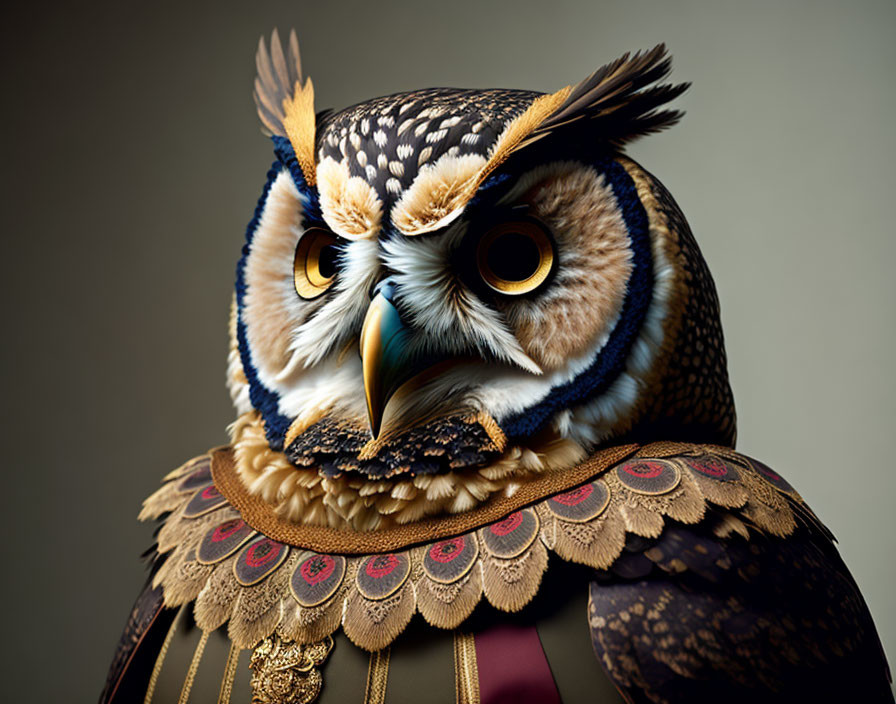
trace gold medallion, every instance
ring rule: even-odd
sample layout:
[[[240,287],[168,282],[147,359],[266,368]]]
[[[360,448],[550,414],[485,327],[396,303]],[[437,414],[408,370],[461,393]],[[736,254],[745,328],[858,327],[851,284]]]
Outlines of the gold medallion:
[[[309,704],[317,699],[323,686],[323,680],[319,669],[326,660],[333,647],[333,639],[329,636],[324,640],[304,645],[274,634],[264,639],[253,651],[250,659],[252,698],[252,704]]]

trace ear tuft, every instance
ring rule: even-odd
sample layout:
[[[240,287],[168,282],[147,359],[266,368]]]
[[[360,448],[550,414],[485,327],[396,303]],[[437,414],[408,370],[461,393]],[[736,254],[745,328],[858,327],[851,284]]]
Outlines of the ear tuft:
[[[563,103],[539,125],[531,137],[541,137],[577,121],[589,120],[588,130],[597,138],[618,147],[638,137],[669,127],[680,119],[683,113],[673,110],[656,110],[661,106],[679,96],[689,87],[689,83],[656,85],[671,72],[671,60],[663,43],[650,50],[623,56],[597,70],[578,84],[570,87]]]
[[[285,52],[276,29],[272,33],[269,52],[261,37],[256,54],[256,75],[253,94],[259,116],[266,134],[289,138],[308,185],[315,184],[315,119],[312,82],[303,78],[298,40],[295,31],[291,29],[287,47]]]

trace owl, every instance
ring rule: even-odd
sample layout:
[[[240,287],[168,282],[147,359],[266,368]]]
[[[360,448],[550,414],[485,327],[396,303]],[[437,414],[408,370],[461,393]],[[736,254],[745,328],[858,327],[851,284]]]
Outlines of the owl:
[[[688,86],[663,82],[671,70],[664,46],[622,57],[558,92],[432,88],[377,98],[340,111],[315,112],[313,84],[303,76],[294,32],[284,47],[276,33],[258,49],[254,98],[276,156],[246,234],[232,304],[227,381],[237,414],[227,446],[209,450],[166,476],[139,516],[159,521],[148,583],[136,602],[111,667],[101,702],[246,701],[268,704],[326,702],[703,702],[893,701],[887,665],[869,613],[827,530],[785,478],[762,462],[735,451],[735,415],[714,283],[682,213],[661,182],[623,152],[628,142],[678,122],[681,113],[664,107]]]

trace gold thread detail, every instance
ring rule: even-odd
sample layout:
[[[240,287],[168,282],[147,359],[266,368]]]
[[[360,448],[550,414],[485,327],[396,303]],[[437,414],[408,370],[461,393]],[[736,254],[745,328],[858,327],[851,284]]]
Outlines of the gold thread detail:
[[[195,651],[178,700],[178,704],[187,704],[192,688],[209,636],[210,631],[203,631]]]
[[[390,648],[386,647],[385,649],[373,652],[370,656],[368,673],[365,693],[364,704],[384,704],[388,679],[388,675],[390,656]]]
[[[241,650],[235,643],[231,642],[231,645],[226,663],[218,700],[218,704],[230,704],[234,683],[239,661]]]
[[[474,635],[455,630],[454,635],[454,657],[456,700],[456,704],[480,704],[480,694],[478,678],[478,666],[476,654]]]
[[[162,667],[174,635],[178,627],[186,606],[182,606],[178,611],[170,626],[156,660],[148,685],[144,700],[144,704],[151,704],[154,693]]]

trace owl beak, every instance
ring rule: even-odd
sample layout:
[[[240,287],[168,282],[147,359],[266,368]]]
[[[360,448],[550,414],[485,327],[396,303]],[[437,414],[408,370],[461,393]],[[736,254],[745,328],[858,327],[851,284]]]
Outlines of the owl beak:
[[[411,358],[409,351],[410,330],[403,322],[393,302],[394,285],[387,279],[378,286],[366,314],[360,337],[360,350],[367,406],[371,431],[374,438],[378,438],[386,405],[401,385],[415,375],[420,368]]]

